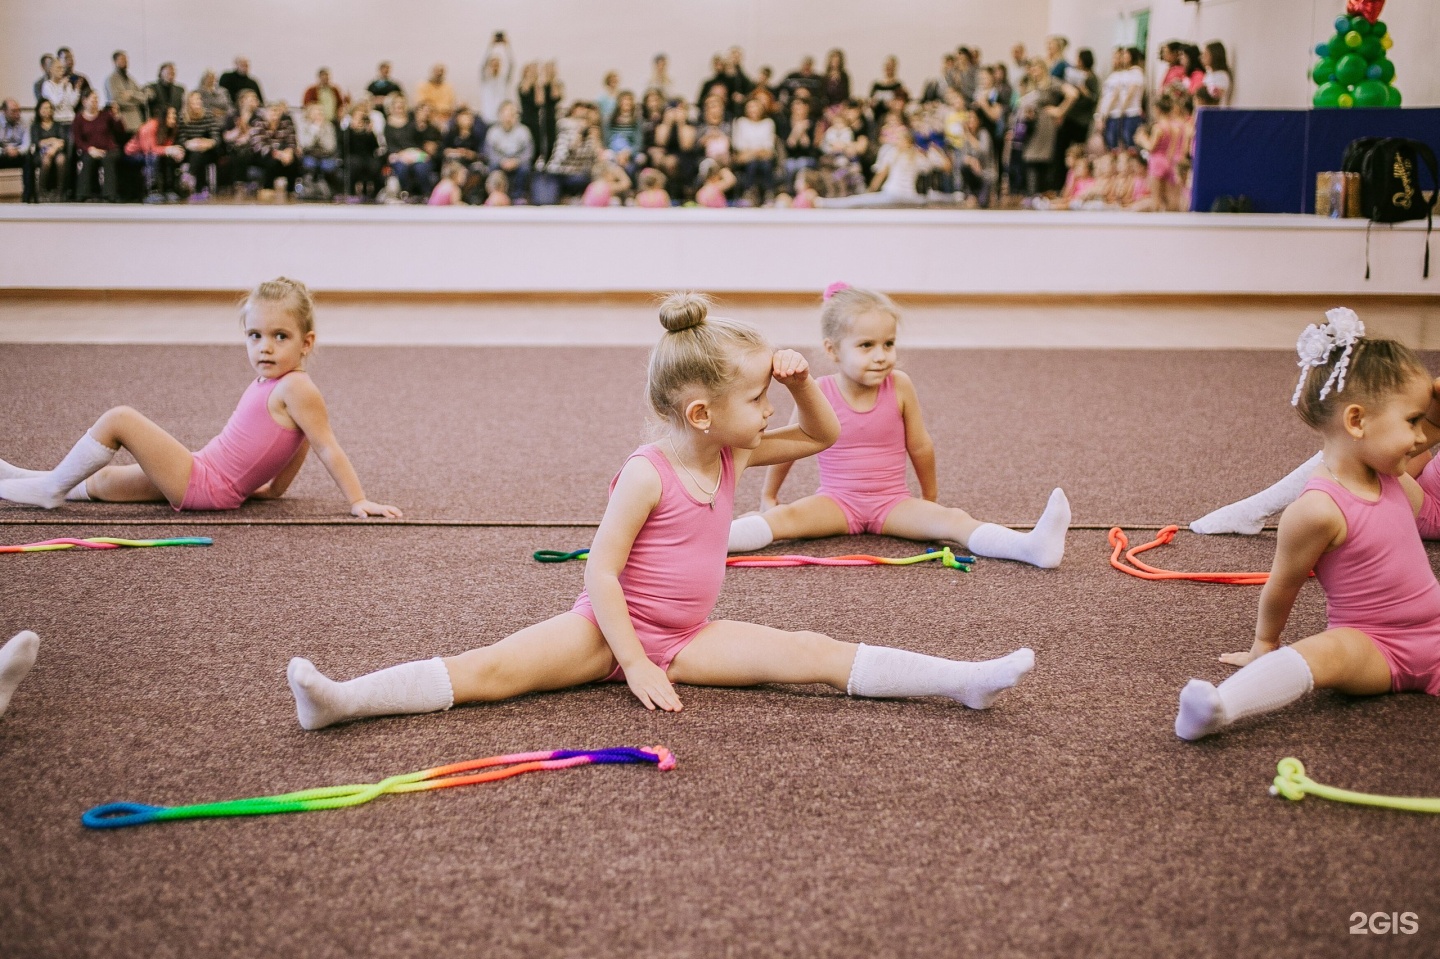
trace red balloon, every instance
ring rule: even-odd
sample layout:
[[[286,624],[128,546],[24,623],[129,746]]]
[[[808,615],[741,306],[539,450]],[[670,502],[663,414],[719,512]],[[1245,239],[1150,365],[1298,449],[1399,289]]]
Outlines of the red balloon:
[[[1369,23],[1374,24],[1380,17],[1386,0],[1348,0],[1347,7],[1347,14],[1354,16],[1363,16]]]

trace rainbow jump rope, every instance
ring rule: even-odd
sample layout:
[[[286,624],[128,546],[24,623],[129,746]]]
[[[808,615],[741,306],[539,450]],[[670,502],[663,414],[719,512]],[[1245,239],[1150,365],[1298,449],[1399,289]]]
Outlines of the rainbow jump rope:
[[[945,567],[969,573],[977,559],[972,556],[956,556],[948,546],[939,550],[931,549],[924,553],[902,558],[883,557],[866,554],[855,554],[833,557],[818,557],[794,554],[754,556],[729,556],[726,561],[727,568],[772,568],[810,566],[841,566],[910,565],[937,560]],[[589,547],[571,551],[541,550],[533,552],[533,559],[544,564],[588,559]]]
[[[134,540],[105,537],[87,538],[60,538],[24,544],[8,545],[0,545],[0,553],[25,553],[64,550],[76,548],[101,550],[123,548],[140,548],[182,546],[212,546],[213,540],[209,537],[187,537],[164,539]]]
[[[332,810],[365,804],[381,795],[427,791],[492,782],[532,772],[564,769],[587,765],[652,765],[665,772],[675,767],[675,757],[665,746],[639,748],[619,747],[594,750],[563,750],[510,754],[450,764],[387,778],[375,783],[314,788],[290,793],[194,805],[165,807],[126,802],[103,804],[82,814],[82,825],[92,829],[113,829],[171,820],[264,815]],[[480,769],[488,771],[464,775]]]

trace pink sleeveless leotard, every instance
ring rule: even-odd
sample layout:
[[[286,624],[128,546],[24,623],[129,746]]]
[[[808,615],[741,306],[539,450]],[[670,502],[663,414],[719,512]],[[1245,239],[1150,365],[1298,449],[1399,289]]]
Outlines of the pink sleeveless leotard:
[[[905,430],[896,395],[893,373],[880,384],[874,407],[867,411],[856,411],[846,402],[836,382],[837,374],[820,378],[818,382],[822,392],[834,409],[841,424],[840,438],[835,444],[817,455],[820,477],[818,494],[835,501],[847,518],[849,534],[881,533],[888,514],[897,504],[912,497],[906,481],[907,456]]]
[[[723,449],[721,476],[713,505],[696,499],[686,490],[670,462],[654,444],[641,447],[631,457],[642,456],[653,464],[661,480],[661,497],[637,534],[619,579],[632,623],[647,657],[664,670],[707,624],[718,599],[725,573],[728,539],[735,498],[735,475],[731,450]],[[571,610],[599,626],[587,591],[582,591]],[[607,679],[623,680],[623,671],[618,667]],[[613,492],[618,472],[610,487]]]
[[[222,432],[194,455],[191,476],[183,499],[177,510],[221,510],[238,508],[251,494],[276,477],[298,450],[305,437],[301,430],[285,428],[274,421],[268,410],[268,398],[279,380],[259,378],[249,385]]]
[[[1416,528],[1414,512],[1398,478],[1381,475],[1381,498],[1371,503],[1327,478],[1313,477],[1304,489],[1324,491],[1337,505],[1346,521],[1346,539],[1341,546],[1321,556],[1314,571],[1325,592],[1329,628],[1347,627],[1361,631],[1371,639],[1389,664],[1393,691],[1421,691],[1440,696],[1440,588]]]
[[[1416,522],[1421,538],[1427,540],[1440,540],[1440,455],[1431,459],[1416,479],[1426,495]]]

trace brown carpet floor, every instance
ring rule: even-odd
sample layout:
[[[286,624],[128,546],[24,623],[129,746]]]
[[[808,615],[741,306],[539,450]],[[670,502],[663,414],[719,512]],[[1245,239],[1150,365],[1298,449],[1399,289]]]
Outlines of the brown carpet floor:
[[[397,529],[350,527],[197,527],[217,540],[210,548],[0,556],[0,634],[31,627],[42,635],[41,658],[0,723],[0,956],[387,956],[444,952],[493,956],[1068,956],[1434,954],[1440,923],[1440,822],[1436,818],[1266,795],[1278,759],[1297,755],[1320,782],[1393,795],[1440,795],[1438,703],[1417,694],[1359,700],[1327,693],[1198,745],[1172,735],[1176,695],[1188,677],[1223,678],[1216,654],[1249,645],[1255,588],[1143,583],[1110,570],[1103,531],[1072,531],[1066,563],[1056,572],[985,560],[970,575],[934,568],[731,570],[717,614],[972,659],[1035,647],[1035,674],[986,713],[942,701],[861,702],[823,688],[683,689],[684,713],[647,714],[622,686],[596,686],[430,716],[366,721],[312,734],[299,730],[283,674],[288,657],[303,654],[340,679],[401,660],[462,651],[570,607],[584,569],[533,563],[533,548],[583,546],[591,529]],[[1286,415],[1291,361],[1273,354],[910,353],[941,453],[944,488],[983,516],[1028,519],[1056,482],[1070,488],[1081,521],[1184,519],[1292,464],[1314,445]],[[317,373],[370,491],[423,517],[598,518],[606,480],[639,434],[637,351],[330,350]],[[198,444],[223,420],[246,378],[237,357],[201,349],[6,347],[0,455],[45,461],[107,403],[138,405]],[[656,743],[675,750],[678,769],[584,768],[307,815],[174,823],[99,834],[81,828],[80,812],[102,802],[191,803],[358,781],[506,751]],[[1274,540],[1184,536],[1154,560],[1178,568],[1265,568]],[[295,501],[263,515],[332,516],[343,505],[313,462]],[[1351,936],[1352,913],[1417,912],[1413,936]],[[913,543],[856,537],[806,545],[809,552],[914,552]],[[1324,599],[1313,584],[1303,591],[1288,636],[1322,628]],[[5,542],[86,533],[81,525],[0,526]],[[77,505],[63,516],[168,517],[162,508]],[[560,466],[541,479],[524,465],[549,456]],[[136,537],[174,534],[161,523],[130,530]]]

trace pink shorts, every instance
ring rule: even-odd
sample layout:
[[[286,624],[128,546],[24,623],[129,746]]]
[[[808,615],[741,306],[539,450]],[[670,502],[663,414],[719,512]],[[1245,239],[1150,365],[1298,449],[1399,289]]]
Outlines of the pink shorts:
[[[711,621],[707,619],[699,624],[681,629],[653,624],[637,617],[632,612],[631,621],[647,658],[661,668],[667,670],[674,659]],[[582,594],[571,611],[599,627],[592,605],[587,595]],[[625,682],[624,670],[617,664],[614,670],[605,678],[606,682]]]
[[[245,501],[248,496],[240,495],[201,455],[194,455],[192,463],[192,472],[180,505],[173,507],[176,511],[187,510],[207,511],[238,509]]]
[[[1427,628],[1407,630],[1403,632],[1377,632],[1372,629],[1361,629],[1377,648],[1389,665],[1392,681],[1392,692],[1420,691],[1433,696],[1440,696],[1440,623],[1436,623]]]
[[[863,533],[881,534],[888,515],[898,504],[912,498],[910,492],[868,493],[843,492],[821,488],[816,494],[831,499],[846,516],[849,535],[857,535]]]

